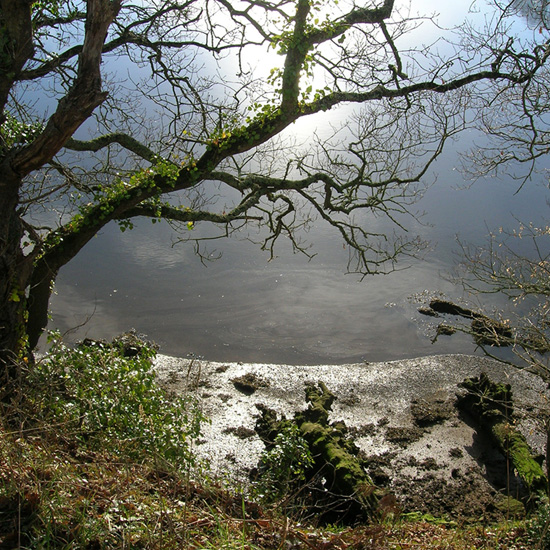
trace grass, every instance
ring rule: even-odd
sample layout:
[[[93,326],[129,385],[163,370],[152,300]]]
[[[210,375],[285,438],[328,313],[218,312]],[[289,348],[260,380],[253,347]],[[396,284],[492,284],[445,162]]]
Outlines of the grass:
[[[534,522],[509,522],[492,526],[443,524],[420,517],[414,519],[400,518],[353,527],[321,527],[298,522],[279,513],[276,506],[269,507],[247,499],[239,489],[223,487],[208,476],[208,470],[194,459],[193,445],[205,420],[192,399],[170,396],[156,386],[151,366],[154,349],[141,344],[137,353],[129,358],[127,342],[112,345],[90,346],[71,351],[59,345],[25,377],[10,403],[4,405],[0,425],[0,548],[51,549],[224,549],[255,550],[296,549],[330,550],[357,549],[516,549],[546,548],[529,531]]]

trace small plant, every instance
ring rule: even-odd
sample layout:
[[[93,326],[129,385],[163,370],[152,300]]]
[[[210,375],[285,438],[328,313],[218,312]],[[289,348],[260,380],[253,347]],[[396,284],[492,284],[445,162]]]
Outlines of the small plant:
[[[260,476],[256,486],[257,493],[265,502],[273,502],[285,496],[300,482],[304,481],[306,477],[306,472],[314,463],[308,444],[300,434],[298,427],[293,424],[288,424],[276,437],[272,447],[264,452],[260,464]]]
[[[42,390],[33,395],[34,405],[41,411],[40,415],[45,422],[53,426],[61,424],[90,449],[101,449],[105,444],[122,455],[135,458],[148,454],[168,462],[178,469],[186,470],[194,461],[189,442],[200,435],[200,424],[205,419],[190,398],[170,396],[156,383],[152,363],[156,352],[152,346],[140,342],[139,347],[132,347],[132,357],[126,356],[124,344],[115,340],[113,344],[89,342],[74,349],[69,349],[61,343],[56,343],[46,359],[38,363],[32,373],[32,386]]]
[[[550,550],[550,504],[547,500],[540,503],[536,511],[530,520],[527,525],[527,530],[536,550]]]
[[[156,352],[154,348],[129,333],[110,343],[88,341],[72,350],[57,340],[46,356],[30,367],[19,390],[19,397],[0,409],[0,547],[37,549],[56,548],[179,548],[187,533],[188,504],[192,499],[194,483],[204,472],[194,455],[192,443],[199,435],[203,416],[191,397],[171,396],[156,383],[152,362]]]

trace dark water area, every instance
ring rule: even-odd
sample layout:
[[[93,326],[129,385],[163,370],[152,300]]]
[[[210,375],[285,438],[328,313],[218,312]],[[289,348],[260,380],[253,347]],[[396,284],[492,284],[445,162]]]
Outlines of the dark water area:
[[[464,296],[462,287],[447,279],[460,257],[457,240],[478,245],[487,243],[487,234],[501,227],[514,229],[519,221],[541,223],[547,218],[549,193],[546,174],[540,173],[518,193],[518,183],[506,177],[482,180],[466,188],[454,150],[448,150],[435,167],[437,180],[413,209],[427,212],[420,222],[404,219],[412,236],[418,234],[431,243],[422,258],[403,258],[394,274],[361,277],[346,273],[348,254],[337,234],[318,222],[302,237],[313,245],[314,259],[293,253],[289,243],[280,242],[275,260],[241,234],[209,245],[222,257],[203,266],[190,243],[173,244],[176,237],[169,225],[139,221],[133,231],[121,232],[116,225],[108,225],[73,261],[61,270],[51,303],[52,317],[50,328],[59,328],[69,342],[86,337],[110,339],[113,335],[133,328],[159,344],[161,353],[182,356],[192,353],[209,360],[301,364],[340,364],[348,362],[390,360],[445,353],[481,353],[465,335],[442,336],[432,345],[436,322],[417,313],[422,301],[439,292],[454,300],[468,299],[475,307],[475,298]],[[491,302],[478,300],[480,307],[509,307],[503,298],[492,297]],[[393,227],[383,220],[367,218],[365,222],[392,233]]]

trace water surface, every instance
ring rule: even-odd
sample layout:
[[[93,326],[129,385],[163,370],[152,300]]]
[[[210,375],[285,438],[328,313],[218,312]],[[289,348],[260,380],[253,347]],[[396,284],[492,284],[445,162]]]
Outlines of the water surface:
[[[426,297],[439,292],[454,300],[463,298],[462,288],[447,279],[459,257],[456,236],[468,243],[483,244],[489,231],[517,225],[517,220],[543,222],[547,215],[549,194],[544,173],[517,193],[517,183],[505,178],[483,180],[466,189],[452,150],[436,165],[438,180],[415,207],[426,212],[421,223],[409,219],[409,230],[430,241],[430,248],[421,259],[402,258],[395,273],[362,278],[345,272],[348,255],[337,235],[319,222],[303,237],[313,244],[314,259],[292,253],[289,243],[280,243],[275,260],[241,235],[212,244],[221,258],[203,265],[188,242],[174,245],[174,232],[165,224],[137,223],[135,230],[122,233],[115,224],[107,226],[72,262],[61,270],[51,303],[52,319],[50,326],[60,328],[71,342],[82,337],[107,338],[133,327],[159,344],[163,353],[176,355],[197,354],[211,360],[306,364],[388,360],[444,353],[475,353],[477,348],[464,336],[441,337],[432,345],[434,322],[418,314],[415,296]]]

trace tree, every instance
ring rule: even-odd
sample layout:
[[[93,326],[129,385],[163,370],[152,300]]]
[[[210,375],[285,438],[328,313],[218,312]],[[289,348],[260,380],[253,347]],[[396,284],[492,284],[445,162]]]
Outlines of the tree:
[[[399,14],[392,0],[360,3],[319,0],[178,0],[87,0],[0,0],[0,175],[0,364],[5,366],[4,381],[15,374],[16,360],[28,357],[44,327],[51,288],[57,274],[103,226],[115,220],[125,230],[137,216],[167,220],[190,230],[200,221],[218,225],[222,235],[249,223],[260,223],[269,231],[262,247],[272,250],[277,239],[286,234],[298,250],[303,247],[293,234],[308,209],[335,227],[353,253],[353,268],[365,274],[382,270],[400,253],[411,251],[410,243],[396,241],[384,247],[385,235],[375,235],[356,215],[362,212],[384,213],[398,224],[418,183],[441,150],[446,139],[464,126],[475,84],[485,83],[484,91],[490,91],[492,81],[505,89],[524,88],[547,63],[547,44],[513,44],[500,18],[486,40],[469,48],[465,42],[446,42],[447,57],[440,53],[439,40],[414,48],[407,44],[407,33],[415,31],[421,20]],[[282,135],[295,121],[354,103],[364,108],[352,117],[356,135],[344,142],[311,139],[306,149],[283,149]],[[269,73],[252,72],[252,61],[272,48],[278,55]],[[213,184],[226,188],[227,203],[221,206],[209,201]]]

